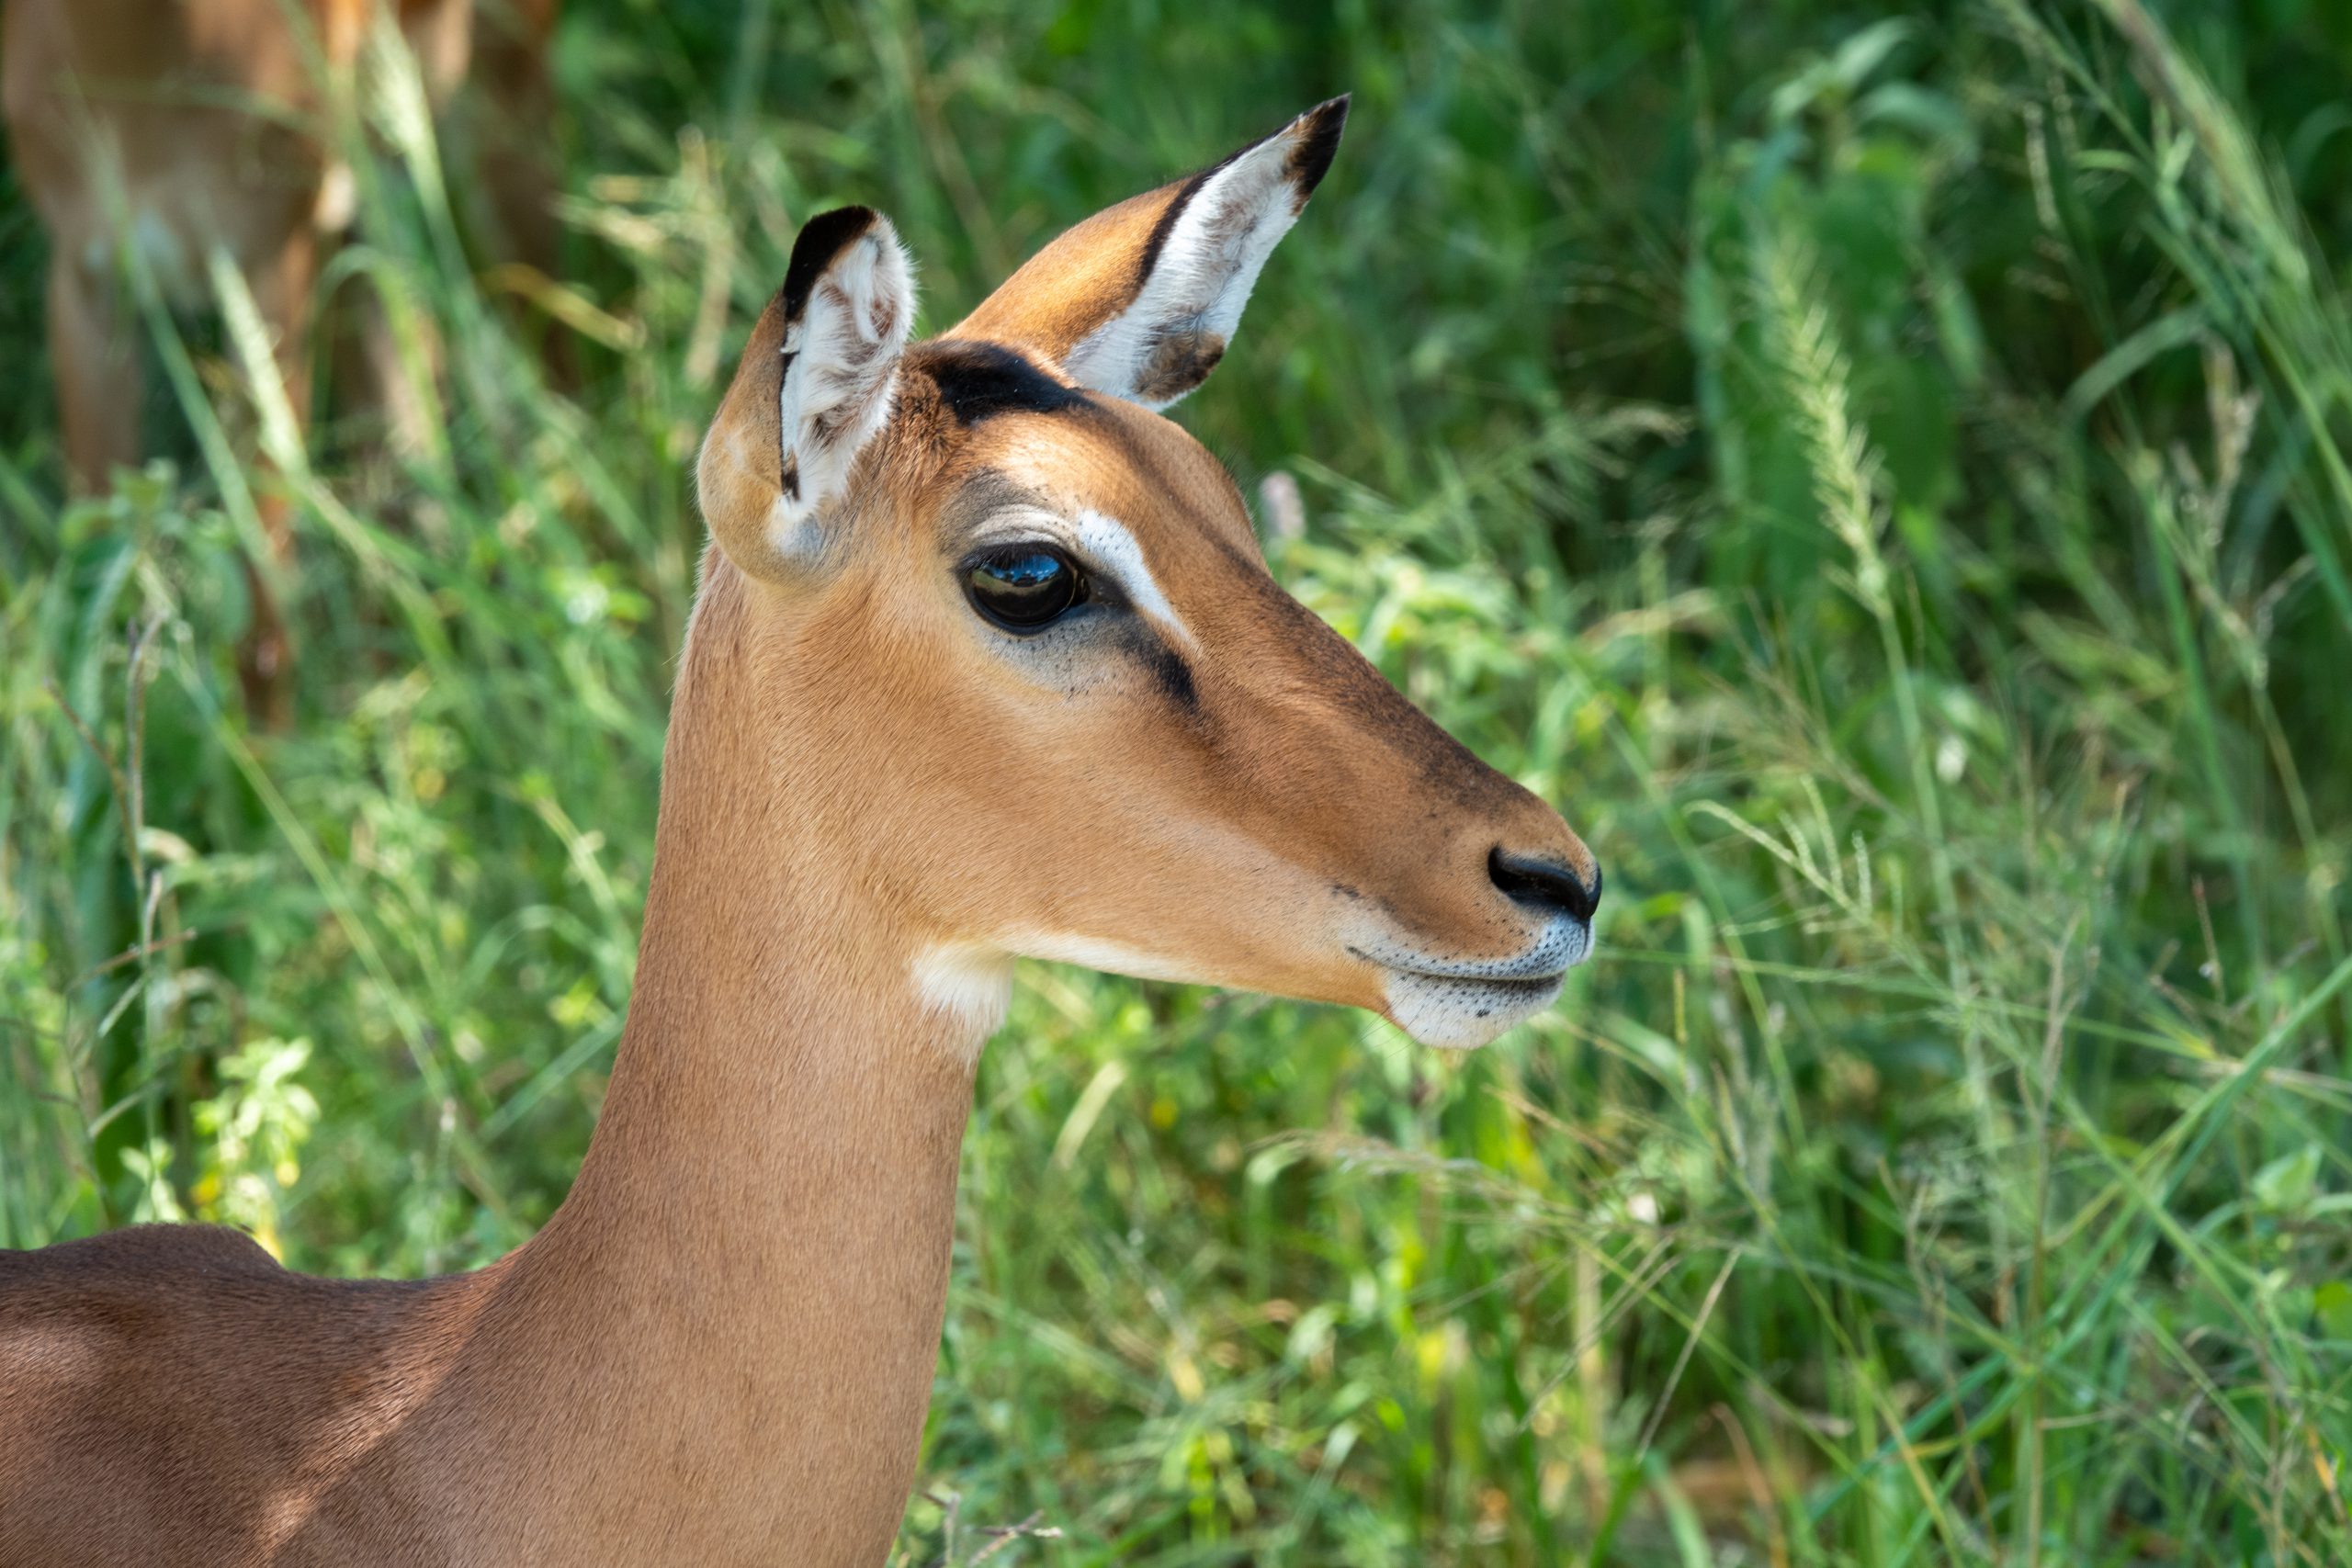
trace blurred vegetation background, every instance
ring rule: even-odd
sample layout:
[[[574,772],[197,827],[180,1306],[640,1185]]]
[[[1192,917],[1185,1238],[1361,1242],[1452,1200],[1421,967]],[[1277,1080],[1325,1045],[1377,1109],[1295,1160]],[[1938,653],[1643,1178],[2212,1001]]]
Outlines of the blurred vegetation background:
[[[628,994],[670,678],[701,541],[688,472],[703,421],[804,216],[850,199],[888,209],[922,261],[928,322],[946,325],[1056,230],[1352,88],[1349,145],[1260,288],[1234,354],[1178,416],[1237,468],[1281,578],[1480,752],[1564,807],[1610,867],[1600,951],[1555,1011],[1480,1055],[1442,1058],[1363,1016],[1031,967],[979,1076],[950,1314],[906,1562],[1459,1564],[2340,1563],[2352,1559],[2352,958],[2345,931],[2352,810],[2352,11],[2329,0],[1999,0],[1879,8],[1796,0],[1295,6],[1144,0],[569,0],[556,45],[566,266],[548,281],[481,254],[462,165],[414,118],[379,112],[360,141],[361,235],[329,272],[334,304],[380,298],[435,420],[424,448],[399,458],[331,397],[311,449],[253,461],[254,344],[200,321],[158,339],[156,463],[100,502],[66,502],[40,328],[41,233],[16,187],[0,183],[0,1243],[26,1246],[142,1218],[234,1223],[305,1269],[413,1274],[476,1266],[524,1239],[558,1202],[586,1142]],[[252,489],[288,493],[300,526],[298,722],[252,732],[233,679]],[[578,366],[561,385],[539,368],[552,335]]]

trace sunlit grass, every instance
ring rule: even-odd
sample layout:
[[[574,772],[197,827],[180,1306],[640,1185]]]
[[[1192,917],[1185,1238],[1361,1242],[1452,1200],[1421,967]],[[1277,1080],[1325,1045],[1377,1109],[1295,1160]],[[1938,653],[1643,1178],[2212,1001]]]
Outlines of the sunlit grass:
[[[966,1163],[953,1305],[905,1560],[1047,1563],[2330,1563],[2352,1558],[2352,949],[2346,946],[2352,356],[2329,158],[2283,68],[2253,118],[2131,0],[1850,28],[1802,8],[1375,8],[1348,26],[1226,8],[658,6],[581,0],[561,38],[571,265],[557,281],[472,266],[463,169],[409,117],[349,118],[368,236],[333,268],[334,299],[381,302],[427,436],[393,456],[363,409],[293,445],[233,280],[218,327],[153,321],[174,456],[101,502],[65,503],[48,424],[6,436],[0,475],[0,1243],[186,1213],[248,1225],[299,1268],[406,1274],[480,1264],[549,1213],[584,1146],[629,990],[669,682],[700,544],[688,466],[730,355],[806,214],[846,198],[887,207],[922,261],[927,321],[944,325],[1050,231],[1348,86],[1357,111],[1334,175],[1269,270],[1228,362],[1181,414],[1243,479],[1294,479],[1305,532],[1268,538],[1277,575],[1483,754],[1558,803],[1609,865],[1600,953],[1555,1011],[1475,1057],[1433,1056],[1362,1016],[1031,967],[983,1067]],[[248,732],[232,674],[254,497],[280,492],[299,517],[299,722],[282,737]],[[2221,52],[2237,71],[2332,46],[2291,6]],[[529,344],[554,321],[581,339],[582,380],[553,388]],[[8,292],[39,288],[20,209],[0,206]]]

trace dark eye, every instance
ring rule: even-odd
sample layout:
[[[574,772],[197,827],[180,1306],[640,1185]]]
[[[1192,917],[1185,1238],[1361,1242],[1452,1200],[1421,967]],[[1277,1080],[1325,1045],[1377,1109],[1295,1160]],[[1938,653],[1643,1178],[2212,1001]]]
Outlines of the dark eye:
[[[1025,634],[1041,631],[1087,597],[1087,583],[1076,566],[1057,552],[1038,547],[1015,547],[978,558],[967,568],[967,592],[978,612],[1008,631]]]

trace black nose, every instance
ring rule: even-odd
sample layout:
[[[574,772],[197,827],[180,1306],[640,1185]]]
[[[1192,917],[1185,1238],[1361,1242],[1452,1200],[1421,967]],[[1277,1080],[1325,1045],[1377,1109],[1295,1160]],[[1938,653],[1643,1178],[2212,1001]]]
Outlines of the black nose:
[[[1488,865],[1491,879],[1498,889],[1515,901],[1540,909],[1563,911],[1578,921],[1589,924],[1602,891],[1602,876],[1598,862],[1594,862],[1589,887],[1569,870],[1546,861],[1513,855],[1498,847],[1490,852]]]

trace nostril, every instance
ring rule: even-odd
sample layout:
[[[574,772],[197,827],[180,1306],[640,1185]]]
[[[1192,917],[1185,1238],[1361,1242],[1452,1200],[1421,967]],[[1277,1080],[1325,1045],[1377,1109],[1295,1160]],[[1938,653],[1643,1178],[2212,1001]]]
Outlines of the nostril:
[[[1589,925],[1600,900],[1602,886],[1601,871],[1597,861],[1593,863],[1591,882],[1589,886],[1573,873],[1551,862],[1510,854],[1498,847],[1490,852],[1488,865],[1491,879],[1498,889],[1515,901],[1534,908],[1560,910]]]

